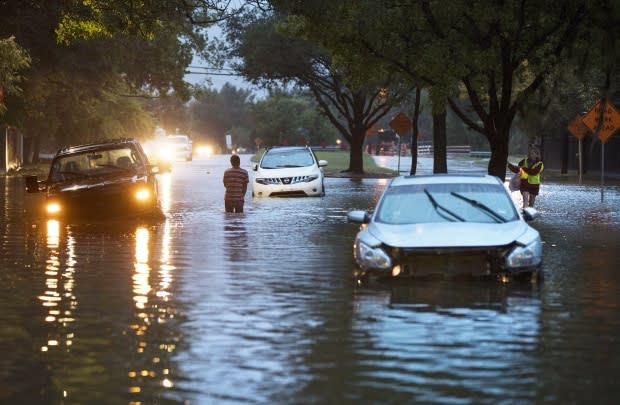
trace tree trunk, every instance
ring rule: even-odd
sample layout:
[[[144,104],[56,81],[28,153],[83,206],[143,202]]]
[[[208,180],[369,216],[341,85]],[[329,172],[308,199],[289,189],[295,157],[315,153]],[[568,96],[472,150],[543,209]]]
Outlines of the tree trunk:
[[[411,162],[410,175],[415,175],[416,173],[417,165],[418,153],[418,149],[417,132],[414,128],[411,143]]]
[[[568,155],[569,151],[569,135],[568,133],[563,136],[562,143],[561,164],[561,174],[567,174],[568,172],[568,163],[569,159]]]
[[[500,132],[493,134],[487,135],[492,153],[488,166],[488,174],[498,177],[501,181],[505,181],[507,168],[509,143],[509,136],[507,131],[501,133]]]
[[[346,171],[354,174],[364,174],[363,161],[363,146],[365,138],[365,134],[353,134],[350,145],[350,158],[349,167]]]
[[[446,123],[447,113],[445,109],[441,112],[432,112],[433,122],[433,173],[447,173],[447,150]]]
[[[416,88],[415,104],[413,116],[412,136],[411,141],[411,158],[412,156],[410,174],[415,175],[417,170],[418,150],[418,142],[419,130],[418,123],[420,112],[420,108],[421,88]]]

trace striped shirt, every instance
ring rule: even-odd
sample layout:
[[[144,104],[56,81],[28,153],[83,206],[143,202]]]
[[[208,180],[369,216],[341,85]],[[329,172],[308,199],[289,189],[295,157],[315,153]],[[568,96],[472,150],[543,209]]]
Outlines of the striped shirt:
[[[225,196],[225,200],[232,201],[243,200],[245,195],[246,189],[249,182],[249,176],[247,171],[239,167],[232,167],[225,170],[223,178],[223,182],[226,189]]]

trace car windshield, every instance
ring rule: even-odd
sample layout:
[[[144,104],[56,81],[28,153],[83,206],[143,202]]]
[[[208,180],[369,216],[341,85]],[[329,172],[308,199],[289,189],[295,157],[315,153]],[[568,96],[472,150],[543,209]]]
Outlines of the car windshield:
[[[266,153],[261,162],[261,168],[268,169],[312,166],[314,162],[311,152],[305,149],[272,149]]]
[[[189,143],[189,139],[185,136],[169,136],[168,138],[169,142],[173,143],[174,144],[185,144]]]
[[[485,184],[417,184],[390,187],[377,208],[376,221],[389,224],[406,224],[448,222],[470,222],[495,223],[512,221],[518,219],[518,214],[509,196],[501,185]]]
[[[50,181],[62,181],[85,177],[90,177],[113,174],[120,174],[135,173],[137,169],[143,167],[142,161],[134,152],[132,148],[126,147],[87,151],[64,155],[54,160],[50,172]]]

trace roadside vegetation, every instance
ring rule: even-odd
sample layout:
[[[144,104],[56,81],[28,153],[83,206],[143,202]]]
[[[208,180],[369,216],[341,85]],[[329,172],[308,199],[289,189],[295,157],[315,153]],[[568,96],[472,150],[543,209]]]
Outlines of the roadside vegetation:
[[[0,133],[20,132],[27,163],[36,163],[41,152],[53,152],[61,146],[114,137],[152,138],[157,127],[190,135],[193,140],[226,152],[228,134],[235,148],[278,145],[334,146],[344,142],[349,152],[345,170],[359,175],[374,167],[364,156],[365,145],[376,144],[382,130],[390,130],[391,120],[401,112],[410,119],[412,128],[398,132],[414,152],[417,141],[433,144],[434,173],[446,172],[447,145],[470,145],[475,150],[490,151],[489,174],[503,175],[509,154],[525,154],[530,143],[564,142],[567,124],[602,98],[618,105],[620,94],[617,28],[620,22],[620,3],[611,0],[554,2],[490,1],[453,2],[448,9],[440,2],[362,0],[355,2],[300,2],[296,0],[186,2],[109,0],[54,2],[40,0],[25,2],[0,2],[0,62],[0,101]],[[241,76],[262,92],[260,98],[250,90],[227,85],[215,90],[208,80],[211,74]],[[194,86],[185,80],[189,71],[204,74],[205,82]],[[207,67],[193,66],[197,56],[210,63]],[[221,35],[208,37],[207,31],[216,25]],[[562,152],[563,165],[571,159],[567,146]],[[586,136],[586,146],[597,144],[596,136]]]

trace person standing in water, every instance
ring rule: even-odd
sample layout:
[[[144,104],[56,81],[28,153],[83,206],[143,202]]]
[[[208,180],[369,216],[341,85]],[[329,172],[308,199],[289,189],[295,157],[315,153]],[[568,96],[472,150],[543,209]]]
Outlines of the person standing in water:
[[[240,157],[234,153],[230,158],[231,167],[225,170],[223,178],[223,183],[225,187],[225,210],[229,213],[243,213],[245,195],[247,190],[247,186],[249,182],[249,177],[248,172],[244,169],[240,168]]]
[[[544,168],[540,152],[536,147],[530,147],[527,157],[523,159],[516,165],[514,165],[509,162],[508,167],[511,171],[520,175],[520,181],[519,190],[523,198],[523,208],[530,207],[534,207],[535,200],[539,192],[541,180],[541,174]]]

